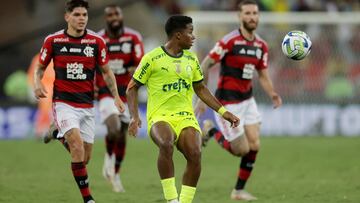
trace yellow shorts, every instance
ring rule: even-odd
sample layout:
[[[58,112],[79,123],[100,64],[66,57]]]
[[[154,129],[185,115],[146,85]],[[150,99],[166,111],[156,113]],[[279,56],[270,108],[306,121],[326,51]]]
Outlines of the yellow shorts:
[[[201,135],[201,129],[196,118],[193,114],[194,113],[186,112],[179,112],[169,115],[159,115],[153,116],[149,119],[148,124],[148,133],[150,136],[150,132],[152,125],[160,121],[163,121],[168,123],[174,131],[176,135],[176,139],[175,142],[177,142],[179,138],[181,132],[184,128],[188,127],[192,127],[199,131]]]

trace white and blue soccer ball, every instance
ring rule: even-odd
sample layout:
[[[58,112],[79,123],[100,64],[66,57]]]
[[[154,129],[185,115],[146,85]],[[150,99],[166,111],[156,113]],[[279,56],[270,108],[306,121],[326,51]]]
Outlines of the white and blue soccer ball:
[[[282,42],[282,50],[285,55],[289,58],[295,60],[301,60],[305,58],[310,52],[311,51],[312,43],[309,36],[304,32],[302,31],[290,31],[290,32],[286,34]]]

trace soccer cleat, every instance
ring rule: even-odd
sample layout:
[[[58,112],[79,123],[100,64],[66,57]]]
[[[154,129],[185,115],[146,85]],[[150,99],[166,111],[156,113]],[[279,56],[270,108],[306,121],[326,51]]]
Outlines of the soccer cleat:
[[[204,120],[203,123],[202,134],[203,132],[202,141],[202,146],[205,147],[206,147],[207,143],[211,138],[213,136],[209,135],[209,131],[215,127],[215,126],[212,120],[206,119],[208,120]]]
[[[48,131],[43,138],[43,142],[46,144],[50,142],[52,140],[57,138],[54,135],[54,131],[57,131],[57,128],[54,122],[52,123],[51,124]]]
[[[103,176],[107,181],[111,182],[111,181],[115,174],[114,164],[115,162],[115,157],[113,153],[110,157],[107,153],[105,153],[104,162],[102,172]]]
[[[231,199],[233,200],[237,200],[252,201],[257,200],[257,198],[246,191],[244,190],[236,190],[234,189],[231,194]]]
[[[123,192],[125,192],[125,190],[122,184],[120,177],[120,176],[118,173],[114,175],[111,181],[113,187],[113,191],[118,193]]]
[[[176,199],[174,199],[167,202],[168,203],[181,203]]]
[[[94,200],[90,200],[85,203],[95,203],[95,201]]]

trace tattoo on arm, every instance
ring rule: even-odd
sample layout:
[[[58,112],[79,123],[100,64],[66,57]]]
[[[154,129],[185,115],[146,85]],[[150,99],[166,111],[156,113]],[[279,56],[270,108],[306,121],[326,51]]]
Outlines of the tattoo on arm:
[[[117,85],[116,84],[116,80],[113,74],[111,73],[113,72],[109,72],[105,74],[104,75],[104,79],[111,93],[114,97],[117,95],[118,95]]]
[[[35,69],[34,76],[34,84],[36,85],[40,82],[44,75],[45,69],[45,67],[43,65],[39,64],[38,63],[38,67]]]

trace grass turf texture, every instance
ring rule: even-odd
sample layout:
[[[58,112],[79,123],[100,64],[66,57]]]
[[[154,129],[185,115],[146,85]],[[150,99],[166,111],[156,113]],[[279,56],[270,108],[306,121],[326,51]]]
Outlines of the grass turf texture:
[[[259,198],[258,203],[300,203],[304,202],[319,203],[351,203],[360,203],[360,163],[359,158],[360,138],[354,138],[334,137],[330,138],[320,137],[274,137],[270,138],[264,137],[262,141],[262,147],[257,160],[253,175],[247,185],[247,190]],[[70,157],[59,142],[53,142],[47,145],[35,140],[12,140],[10,141],[0,141],[0,202],[15,203],[82,202],[80,194],[71,174],[70,165]],[[121,169],[122,179],[127,193],[113,193],[110,184],[103,179],[101,172],[105,148],[102,139],[98,139],[94,147],[92,160],[88,166],[91,190],[98,203],[104,202],[108,203],[117,202],[131,203],[164,202],[156,166],[157,150],[154,144],[148,139],[137,139],[129,138],[126,157]],[[212,140],[203,151],[202,173],[195,198],[193,203],[226,203],[237,202],[228,199],[235,182],[240,159],[232,156],[223,150]],[[177,185],[180,189],[181,177],[185,162],[179,152],[175,150],[174,155]]]

